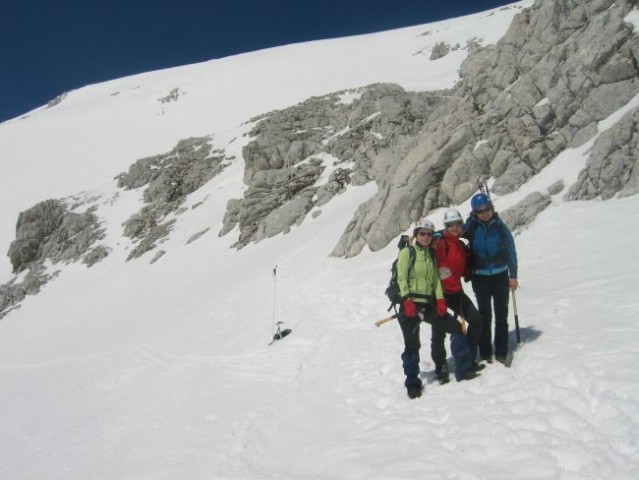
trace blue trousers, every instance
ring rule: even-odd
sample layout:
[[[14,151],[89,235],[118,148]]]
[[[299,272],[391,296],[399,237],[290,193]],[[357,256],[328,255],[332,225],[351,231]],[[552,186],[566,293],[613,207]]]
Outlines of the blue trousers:
[[[452,342],[453,356],[455,360],[455,375],[458,380],[471,368],[472,364],[465,337],[461,332],[461,325],[450,313],[442,317],[437,315],[434,306],[430,304],[418,304],[417,309],[422,315],[423,319],[419,317],[406,317],[401,307],[398,318],[404,341],[404,351],[401,356],[404,373],[406,378],[405,383],[406,388],[417,388],[422,386],[422,382],[419,377],[420,369],[419,365],[420,359],[419,351],[421,347],[420,336],[420,325],[422,320],[431,325],[431,356],[438,372],[446,361],[446,352],[444,344],[446,333],[452,333]]]
[[[477,355],[479,342],[481,337],[482,325],[482,318],[480,314],[470,298],[462,290],[458,293],[452,294],[445,294],[445,298],[449,309],[450,309],[457,315],[463,316],[466,320],[468,324],[468,329],[466,339],[468,346],[470,358],[475,362]]]

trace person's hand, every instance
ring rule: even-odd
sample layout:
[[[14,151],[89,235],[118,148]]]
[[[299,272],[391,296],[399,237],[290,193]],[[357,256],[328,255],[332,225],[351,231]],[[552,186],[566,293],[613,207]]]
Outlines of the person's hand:
[[[510,278],[509,281],[509,286],[512,291],[516,290],[518,287],[518,280],[514,278]]]
[[[415,304],[411,298],[409,298],[403,301],[404,310],[404,313],[406,317],[416,317],[417,313]]]
[[[437,299],[436,304],[437,315],[440,316],[444,316],[447,312],[447,307],[445,299],[441,298],[443,299]]]

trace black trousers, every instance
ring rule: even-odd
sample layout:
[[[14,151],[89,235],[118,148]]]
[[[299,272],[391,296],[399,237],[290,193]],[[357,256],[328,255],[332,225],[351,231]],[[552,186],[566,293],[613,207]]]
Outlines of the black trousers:
[[[479,312],[482,318],[482,325],[479,344],[479,354],[483,359],[491,358],[493,353],[492,336],[492,311],[494,307],[495,319],[494,355],[504,357],[508,354],[508,315],[509,293],[510,289],[508,271],[499,274],[490,276],[480,275],[474,275],[472,285],[477,301]]]
[[[469,354],[472,361],[476,360],[482,328],[482,318],[480,314],[470,298],[463,291],[453,294],[444,294],[448,308],[452,310],[457,315],[464,317],[468,324],[468,328],[466,336],[468,344]]]
[[[431,325],[431,357],[438,372],[446,361],[447,353],[446,354],[445,343],[446,333],[455,333],[461,331],[461,323],[448,313],[442,317],[437,315],[435,306],[432,304],[417,304],[417,311],[423,315],[423,320]],[[409,382],[409,375],[413,377],[419,374],[419,351],[421,346],[420,337],[420,324],[422,320],[421,316],[413,317],[405,317],[402,306],[398,319],[402,331],[404,342],[404,351],[402,358],[405,372],[407,376],[407,381],[411,386],[415,386],[416,381]],[[417,362],[417,371],[415,374],[415,362]]]

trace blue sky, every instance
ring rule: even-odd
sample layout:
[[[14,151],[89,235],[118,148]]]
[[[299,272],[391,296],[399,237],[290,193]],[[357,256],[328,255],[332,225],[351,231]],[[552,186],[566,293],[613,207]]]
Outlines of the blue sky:
[[[4,0],[0,18],[0,122],[18,116],[45,103],[61,93],[87,85],[142,72],[189,64],[290,43],[368,33],[430,22],[482,11],[508,4],[513,1],[495,0],[433,1],[429,0],[234,0],[230,1],[204,0]]]

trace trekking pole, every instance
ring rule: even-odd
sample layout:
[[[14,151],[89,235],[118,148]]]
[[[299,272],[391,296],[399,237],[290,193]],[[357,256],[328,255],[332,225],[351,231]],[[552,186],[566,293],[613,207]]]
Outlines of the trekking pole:
[[[397,314],[395,314],[393,315],[377,321],[375,323],[376,328],[377,327],[379,327],[385,323],[386,323],[396,318],[397,318]]]
[[[518,315],[516,299],[515,290],[513,289],[511,290],[512,294],[513,304],[515,323],[515,329],[516,333],[517,345],[521,343],[520,331]]]
[[[275,328],[275,315],[276,307],[275,309],[276,301],[276,286],[277,264],[273,269],[272,273],[273,277],[273,308],[272,329],[272,335],[274,334]],[[279,329],[279,324],[278,326],[278,331]]]

